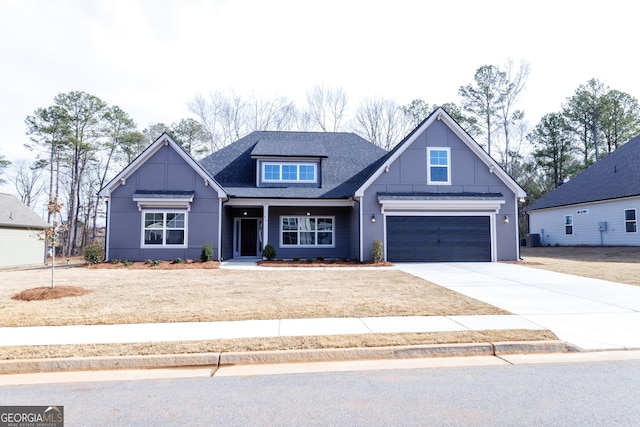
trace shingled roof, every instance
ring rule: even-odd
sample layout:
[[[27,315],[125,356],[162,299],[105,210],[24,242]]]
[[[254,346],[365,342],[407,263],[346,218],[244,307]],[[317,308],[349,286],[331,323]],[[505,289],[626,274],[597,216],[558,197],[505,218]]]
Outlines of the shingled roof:
[[[640,195],[640,136],[637,136],[588,168],[578,175],[538,200],[525,210],[529,211],[583,203],[600,201]]]
[[[355,191],[362,183],[373,164],[388,152],[353,133],[256,131],[223,148],[200,161],[201,165],[209,172],[231,197],[264,198],[347,198],[353,195]],[[320,188],[310,187],[256,187],[256,177],[255,156],[270,155],[285,157],[295,156],[322,158],[322,184]]]
[[[12,195],[4,193],[0,193],[0,227],[42,229],[46,228],[48,225],[45,220],[38,215],[18,198]]]

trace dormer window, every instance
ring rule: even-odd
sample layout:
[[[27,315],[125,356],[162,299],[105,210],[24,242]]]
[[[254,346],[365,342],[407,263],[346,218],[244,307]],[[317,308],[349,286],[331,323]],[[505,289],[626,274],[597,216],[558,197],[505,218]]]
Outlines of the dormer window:
[[[317,183],[317,165],[313,163],[272,162],[262,162],[262,172],[263,182],[268,183]]]

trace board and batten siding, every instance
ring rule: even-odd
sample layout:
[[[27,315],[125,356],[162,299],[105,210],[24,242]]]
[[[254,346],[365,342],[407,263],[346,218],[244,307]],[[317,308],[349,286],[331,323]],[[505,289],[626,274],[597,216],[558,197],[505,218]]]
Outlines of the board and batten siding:
[[[529,212],[529,233],[534,234],[540,234],[542,246],[574,246],[583,245],[596,246],[600,245],[609,246],[640,246],[640,232],[626,232],[624,212],[628,209],[636,209],[636,219],[640,214],[640,197],[629,198],[544,209]],[[573,234],[569,235],[565,234],[565,215],[573,215]],[[600,231],[600,225],[606,221],[606,230]],[[640,231],[640,224],[636,223],[636,229]]]
[[[36,265],[45,263],[45,243],[40,236],[41,230],[34,229],[6,228],[0,228],[0,268],[28,265]]]

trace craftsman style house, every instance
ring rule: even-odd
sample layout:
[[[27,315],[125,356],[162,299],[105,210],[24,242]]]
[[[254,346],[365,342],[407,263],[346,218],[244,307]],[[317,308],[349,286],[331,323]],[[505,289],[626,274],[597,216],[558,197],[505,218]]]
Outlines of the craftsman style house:
[[[483,261],[516,260],[519,255],[517,219],[518,200],[526,194],[473,139],[443,109],[437,109],[389,153],[354,134],[334,133],[262,131],[252,133],[197,162],[165,133],[98,193],[107,203],[106,259],[197,259],[206,242],[213,246],[216,259],[259,258],[266,243],[273,245],[278,258],[344,258],[369,260],[375,239],[383,243],[385,260],[394,261]]]
[[[530,234],[539,235],[541,245],[579,246],[577,245],[640,246],[640,236],[637,225],[640,208],[640,136],[637,136],[543,197],[527,208]]]

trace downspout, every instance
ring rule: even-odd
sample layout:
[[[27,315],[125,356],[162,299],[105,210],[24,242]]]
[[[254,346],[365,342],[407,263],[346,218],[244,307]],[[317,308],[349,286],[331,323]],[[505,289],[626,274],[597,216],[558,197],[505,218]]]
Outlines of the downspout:
[[[217,244],[218,248],[218,254],[217,259],[220,263],[222,260],[222,234],[223,212],[223,197],[219,197],[219,211],[217,223],[218,223],[218,240]]]
[[[110,246],[109,242],[111,226],[110,225],[110,207],[109,198],[107,197],[105,198],[106,210],[106,214],[105,222],[106,226],[105,237],[105,261],[109,261],[110,259],[109,255],[110,251]],[[97,211],[97,206],[96,209]]]
[[[359,224],[359,261],[362,262],[364,254],[363,247],[363,220],[362,222],[363,214],[363,208],[362,197],[355,196],[354,199],[358,204],[359,208],[358,220]]]

